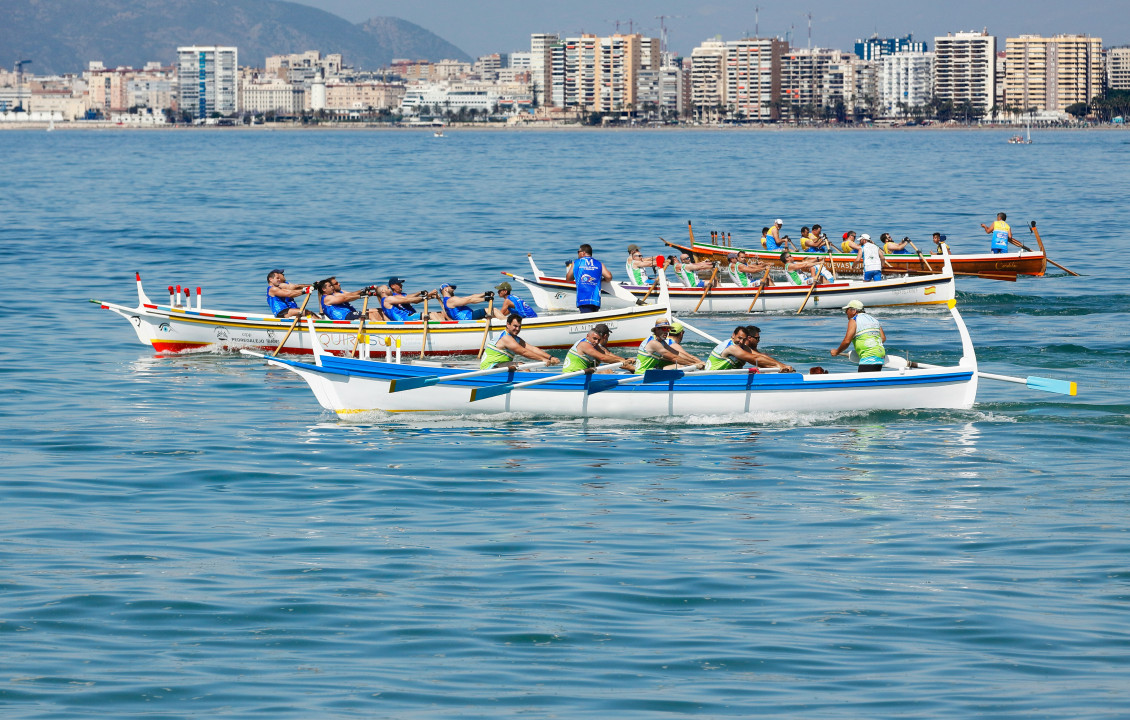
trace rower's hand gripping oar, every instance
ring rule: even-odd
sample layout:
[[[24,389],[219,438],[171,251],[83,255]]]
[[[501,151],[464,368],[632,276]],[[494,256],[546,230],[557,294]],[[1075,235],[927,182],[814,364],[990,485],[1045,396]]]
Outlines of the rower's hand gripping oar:
[[[507,371],[511,369],[510,364],[497,367],[444,376],[426,376],[411,378],[400,378],[390,381],[389,393],[393,393],[416,389],[454,380],[460,380]],[[514,366],[514,371],[531,369],[547,365],[543,360]]]
[[[593,368],[558,374],[519,383],[504,383],[493,386],[473,389],[470,395],[470,402],[472,402],[510,393],[516,389],[524,388],[583,375],[621,367],[626,361],[603,365]]]

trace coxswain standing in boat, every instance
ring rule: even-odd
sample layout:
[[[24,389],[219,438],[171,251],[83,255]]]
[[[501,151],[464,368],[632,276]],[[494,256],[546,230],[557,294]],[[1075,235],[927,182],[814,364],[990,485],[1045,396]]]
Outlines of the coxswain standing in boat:
[[[882,369],[885,357],[885,333],[878,321],[865,312],[862,302],[858,300],[852,300],[843,307],[848,317],[848,325],[844,339],[837,348],[831,350],[832,357],[839,355],[852,344],[859,359],[857,368],[859,372],[876,372]]]
[[[629,285],[644,286],[651,284],[651,279],[646,269],[655,267],[655,259],[650,257],[646,258],[643,256],[638,246],[632,243],[628,247],[628,256],[625,265]]]
[[[421,314],[413,307],[413,303],[422,302],[425,297],[434,299],[439,294],[435,291],[423,292],[417,292],[410,295],[403,292],[404,279],[394,276],[389,279],[388,283],[377,288],[381,308],[390,321],[413,321],[422,319]],[[429,320],[446,320],[446,315],[442,312],[429,312]]]
[[[487,369],[514,363],[516,354],[535,361],[543,361],[550,366],[558,364],[559,360],[540,348],[527,343],[519,337],[522,326],[522,316],[512,313],[507,319],[506,328],[486,344],[480,364],[480,369]]]
[[[722,370],[739,369],[747,363],[756,367],[771,367],[787,373],[796,371],[790,366],[780,362],[763,353],[750,348],[749,330],[756,332],[752,342],[755,348],[760,336],[760,330],[754,326],[738,326],[733,332],[730,339],[719,343],[711,352],[708,358],[707,363],[709,370]]]
[[[863,272],[863,280],[866,282],[883,280],[882,271],[883,267],[890,267],[883,254],[873,242],[868,234],[864,233],[860,238],[861,247],[857,254],[856,263],[862,263]]]
[[[521,298],[513,294],[511,285],[507,282],[501,282],[495,289],[502,302],[500,307],[496,307],[494,316],[500,319],[505,319],[511,314],[517,314],[527,319],[537,317],[537,313]]]
[[[316,284],[320,297],[320,302],[323,314],[333,320],[355,320],[361,318],[361,313],[349,303],[360,298],[375,294],[375,289],[371,286],[358,291],[348,292],[342,290],[335,277],[320,281]],[[376,309],[369,309],[366,314],[369,321],[383,321],[382,313]]]
[[[450,283],[442,283],[436,292],[442,305],[446,319],[457,321],[470,321],[484,319],[487,315],[486,309],[482,308],[470,309],[467,305],[486,302],[493,296],[493,292],[489,291],[469,296],[458,297],[454,295],[457,286]]]
[[[272,314],[277,318],[291,318],[304,314],[293,298],[312,293],[313,286],[300,286],[287,283],[285,277],[285,271],[281,269],[275,269],[268,272],[268,284],[267,301]],[[305,315],[317,317],[317,312],[306,310]]]
[[[992,225],[980,224],[986,233],[992,235],[991,242],[991,252],[995,254],[1003,253],[1008,251],[1009,243],[1015,243],[1009,224],[1006,221],[1006,213],[1000,211]]]
[[[596,368],[599,364],[622,363],[622,368],[630,372],[634,370],[635,360],[622,358],[608,351],[606,345],[610,336],[610,328],[602,323],[594,326],[585,337],[577,341],[568,351],[562,368],[563,373]],[[601,372],[612,372],[612,368]]]
[[[587,313],[599,311],[601,302],[601,284],[603,280],[612,280],[612,273],[599,261],[592,257],[592,246],[586,243],[581,245],[577,251],[578,259],[574,262],[567,262],[566,280],[575,282],[576,288],[576,305],[580,313]]]
[[[672,365],[677,368],[681,365],[691,365],[692,363],[684,362],[677,351],[667,343],[672,324],[669,320],[658,320],[653,328],[651,336],[643,341],[638,348],[637,353],[635,373],[642,374],[649,370],[666,368]],[[706,366],[702,362],[692,364],[700,369]]]

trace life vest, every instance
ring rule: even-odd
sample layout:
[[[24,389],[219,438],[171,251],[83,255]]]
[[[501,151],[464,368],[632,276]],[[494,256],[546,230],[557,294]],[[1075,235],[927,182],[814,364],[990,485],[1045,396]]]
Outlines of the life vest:
[[[733,345],[733,340],[727,340],[717,345],[711,352],[707,360],[707,369],[712,370],[724,370],[741,368],[746,362],[733,356],[723,356],[722,354],[725,350]]]
[[[651,352],[647,350],[647,345],[656,338],[652,335],[641,342],[637,351],[637,358],[635,374],[642,374],[650,369],[658,369],[671,361],[660,355]]]
[[[298,306],[292,298],[283,298],[274,296],[270,294],[271,286],[268,286],[267,297],[268,304],[272,315],[279,317],[286,311],[290,309],[298,309]]]
[[[585,305],[593,305],[599,307],[601,303],[600,291],[602,280],[603,265],[599,261],[591,257],[582,257],[573,263],[573,272],[576,285],[577,307]]]
[[[991,250],[995,252],[1004,251],[1008,250],[1009,241],[1010,227],[1006,222],[999,220],[995,220],[992,229]]]
[[[565,361],[562,367],[562,372],[572,372],[596,367],[598,363],[597,359],[582,353],[579,349],[580,343],[588,343],[587,338],[583,338],[574,343],[567,353]]]
[[[488,341],[483,354],[480,364],[480,369],[488,369],[499,363],[504,363],[513,361],[515,357],[514,353],[503,348],[498,347],[497,343],[508,334],[508,330],[502,330],[494,340]]]
[[[851,245],[850,241],[845,239],[841,244],[841,248],[842,252],[846,253],[857,252]]]
[[[879,322],[866,313],[858,312],[854,317],[856,325],[856,332],[852,342],[861,364],[880,364],[885,356],[885,349],[883,345]]]

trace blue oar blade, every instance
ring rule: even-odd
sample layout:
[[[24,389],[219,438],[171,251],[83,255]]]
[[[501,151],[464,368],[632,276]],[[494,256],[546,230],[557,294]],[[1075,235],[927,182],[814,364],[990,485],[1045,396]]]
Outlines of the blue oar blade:
[[[512,389],[515,383],[505,383],[497,385],[472,389],[470,397],[470,402],[481,400],[509,393]]]
[[[643,383],[670,382],[680,379],[687,374],[683,371],[675,370],[654,369],[645,371],[644,376]]]
[[[435,376],[425,376],[425,377],[393,379],[390,383],[389,393],[405,391],[433,385],[438,383],[440,378]]]
[[[1030,376],[1026,378],[1026,384],[1029,388],[1048,392],[1073,396],[1077,396],[1077,384],[1074,382],[1034,376]]]
[[[587,390],[588,394],[595,394],[618,386],[622,380],[631,376],[626,376],[619,379],[595,379],[590,381]]]

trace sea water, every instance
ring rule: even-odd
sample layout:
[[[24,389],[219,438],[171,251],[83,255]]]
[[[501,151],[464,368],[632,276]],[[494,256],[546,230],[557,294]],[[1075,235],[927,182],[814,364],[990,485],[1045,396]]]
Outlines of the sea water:
[[[0,517],[0,706],[4,717],[500,718],[504,717],[1117,718],[1130,706],[1130,554],[1127,458],[1130,348],[1126,278],[1130,133],[1039,131],[1031,146],[1007,145],[1008,131],[600,131],[432,132],[66,131],[56,132],[0,132],[4,329],[0,353],[3,495]],[[652,254],[713,229],[750,243],[777,216],[795,238],[801,225],[910,237],[924,251],[939,230],[956,253],[987,250],[982,224],[1007,211],[1016,238],[1035,248],[1027,221],[1036,220],[1051,257],[1083,277],[1056,270],[1014,283],[959,278],[958,300],[986,371],[1077,380],[1077,398],[984,380],[973,410],[692,417],[639,422],[563,420],[534,416],[371,416],[348,422],[322,410],[300,378],[238,355],[153,356],[124,320],[87,299],[133,304],[135,271],[156,300],[168,285],[203,286],[206,307],[265,310],[266,271],[279,266],[300,283],[335,274],[348,290],[402,275],[409,291],[454,281],[462,294],[488,289],[535,258],[546,271],[560,270],[584,241],[619,275],[629,242]],[[764,350],[800,367],[846,368],[828,353],[844,335],[845,316],[756,317]],[[944,310],[875,310],[894,350],[928,362],[954,361],[961,346]],[[738,318],[702,317],[694,324],[726,336]]]

